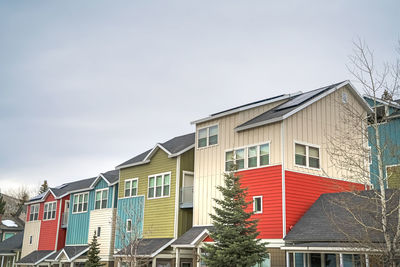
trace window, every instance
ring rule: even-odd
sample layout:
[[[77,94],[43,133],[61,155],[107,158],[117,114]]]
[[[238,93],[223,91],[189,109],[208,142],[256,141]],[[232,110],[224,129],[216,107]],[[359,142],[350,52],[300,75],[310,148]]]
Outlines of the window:
[[[31,205],[30,210],[29,222],[30,221],[34,221],[38,220],[38,217],[40,204],[34,204],[36,205]]]
[[[151,176],[149,176],[148,193],[148,198],[153,198],[168,197],[170,194],[170,178],[171,174],[169,173],[165,173],[163,174],[159,174]]]
[[[55,219],[56,215],[56,210],[57,202],[48,202],[50,203],[45,203],[44,207],[44,211],[43,220],[51,220]]]
[[[346,104],[348,101],[348,96],[346,92],[342,92],[342,102]]]
[[[96,190],[95,199],[95,209],[102,209],[107,208],[108,192],[108,188],[106,189]]]
[[[230,171],[233,165],[236,164],[238,170],[249,168],[253,168],[258,167],[265,166],[270,164],[270,158],[269,143],[265,143],[267,144],[256,145],[245,148],[238,149],[229,151],[226,152],[225,159],[225,171]]]
[[[131,232],[132,230],[132,220],[131,219],[127,219],[126,226],[126,232]]]
[[[85,193],[75,194],[73,200],[73,213],[87,212],[88,204],[88,194],[87,192]]]
[[[262,196],[254,196],[253,199],[253,210],[255,214],[262,213]]]
[[[125,197],[137,196],[138,179],[136,178],[134,179],[130,179],[125,181]]]
[[[394,165],[390,166],[386,166],[386,174],[387,178],[388,188],[393,189],[400,189],[400,165]]]
[[[98,227],[97,230],[97,237],[100,237],[101,233],[101,227]]]
[[[33,238],[33,236],[30,236],[29,240],[29,244],[32,244]]]
[[[260,262],[253,266],[254,267],[271,267],[271,256],[268,252],[268,256],[264,259],[262,260],[264,261]]]
[[[319,169],[320,167],[320,160],[319,149],[320,148],[307,145],[300,144],[296,143],[295,146],[295,165],[302,166]]]
[[[209,127],[201,129],[198,130],[198,148],[214,145],[218,144],[218,125],[214,125]]]
[[[15,233],[6,233],[8,232],[4,233],[4,237],[3,241],[15,235]]]

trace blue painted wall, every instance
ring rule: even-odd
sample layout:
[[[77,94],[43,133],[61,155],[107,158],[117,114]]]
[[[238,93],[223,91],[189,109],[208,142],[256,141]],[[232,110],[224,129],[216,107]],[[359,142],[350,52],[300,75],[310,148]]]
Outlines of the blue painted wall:
[[[74,195],[76,194],[71,194],[68,224],[66,241],[66,245],[71,245],[88,244],[88,234],[90,218],[90,211],[94,209],[95,203],[95,191],[100,189],[109,188],[108,198],[107,203],[107,208],[116,208],[117,204],[116,198],[118,193],[118,185],[112,186],[109,187],[107,183],[103,179],[99,179],[98,183],[95,185],[94,189],[90,190],[89,192],[88,211],[83,213],[72,213],[73,207]]]
[[[144,196],[136,196],[138,197],[126,198],[118,199],[116,229],[115,248],[120,249],[124,247],[128,242],[129,238],[126,232],[126,223],[127,219],[132,219],[132,226],[133,230],[137,232],[141,236],[143,232],[144,200]]]
[[[400,117],[395,119],[391,119],[386,122],[380,123],[378,127],[379,130],[381,147],[383,147],[384,151],[383,162],[384,166],[400,164]],[[371,146],[372,163],[370,166],[370,174],[371,182],[375,188],[379,188],[377,177],[379,177],[379,173],[377,155],[375,131],[370,125],[368,128],[369,144],[370,148]],[[373,108],[373,99],[365,98],[368,104]],[[397,110],[390,106],[389,111],[389,115],[390,115]],[[386,167],[383,168],[384,174],[386,176]]]

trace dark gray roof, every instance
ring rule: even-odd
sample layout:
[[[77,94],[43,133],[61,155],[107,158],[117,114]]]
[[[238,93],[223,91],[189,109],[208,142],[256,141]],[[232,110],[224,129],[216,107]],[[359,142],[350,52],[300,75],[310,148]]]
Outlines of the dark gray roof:
[[[63,250],[67,255],[69,259],[70,259],[80,254],[84,255],[86,253],[84,252],[84,251],[88,249],[90,247],[87,245],[79,246],[65,246],[63,249],[59,250],[55,253],[46,258],[46,261],[54,261],[60,254]]]
[[[12,231],[23,231],[25,223],[19,217],[10,215],[4,215],[1,217],[0,224],[0,229],[4,231],[4,230],[7,231],[7,230]],[[14,223],[18,225],[17,227],[8,226],[1,222],[6,220],[10,220],[14,222]]]
[[[313,242],[354,242],[361,243],[365,242],[378,243],[383,241],[383,237],[379,231],[373,230],[373,228],[382,229],[379,210],[378,200],[374,190],[364,191],[355,193],[349,192],[326,194],[321,195],[320,197],[296,224],[284,239],[286,241],[298,243]],[[394,210],[399,200],[400,191],[396,190],[387,190],[388,206],[388,210]],[[389,217],[389,223],[394,224],[397,220],[397,211]],[[354,216],[362,223],[371,228],[361,227],[360,223],[356,221]]]
[[[52,253],[54,253],[54,251],[52,250],[36,250],[38,251],[34,251],[26,256],[20,259],[17,263],[21,264],[32,265],[36,263],[40,262],[44,260]]]
[[[0,254],[5,253],[12,253],[16,251],[21,250],[23,241],[23,232],[21,232],[7,239],[2,242],[0,242]]]
[[[172,239],[170,238],[152,238],[150,239],[144,239],[139,242],[137,255],[140,256],[149,256],[168,244]],[[124,249],[120,250],[117,254],[118,255],[126,255],[125,251],[130,251],[130,246],[128,246]]]
[[[195,141],[195,133],[192,133],[184,135],[176,137],[175,137],[165,142],[160,144],[160,145],[164,148],[171,154],[175,154],[180,152],[184,150],[193,145],[194,145]],[[117,166],[117,168],[123,166],[142,162],[153,150],[154,149],[150,149],[124,162]]]
[[[305,103],[310,101],[319,95],[335,87],[344,82],[339,82],[341,83],[337,83],[324,87],[320,88],[300,94],[293,97],[289,99],[285,102],[277,106],[242,124],[236,127],[236,129],[246,127],[251,127],[261,123],[276,119],[278,121],[281,117],[297,108],[301,105]]]
[[[185,233],[171,244],[174,245],[189,245],[205,230],[211,231],[215,228],[212,226],[194,226]]]
[[[119,170],[110,170],[112,171],[108,171],[104,173],[101,174],[108,180],[108,182],[112,184],[118,181],[119,179]]]

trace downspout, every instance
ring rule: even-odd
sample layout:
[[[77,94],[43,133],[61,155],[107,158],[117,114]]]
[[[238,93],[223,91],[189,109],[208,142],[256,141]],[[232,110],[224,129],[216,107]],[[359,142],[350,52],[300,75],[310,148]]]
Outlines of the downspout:
[[[286,236],[286,202],[285,183],[285,140],[284,136],[285,130],[284,124],[285,120],[283,120],[281,124],[281,150],[282,160],[281,158],[282,164],[282,211],[282,217],[283,235],[282,239],[283,238]]]

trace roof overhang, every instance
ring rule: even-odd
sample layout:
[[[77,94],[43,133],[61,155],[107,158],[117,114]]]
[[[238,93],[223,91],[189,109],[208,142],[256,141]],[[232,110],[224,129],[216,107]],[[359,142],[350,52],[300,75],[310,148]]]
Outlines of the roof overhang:
[[[194,248],[198,246],[210,233],[208,229],[204,229],[190,244],[183,244],[171,245],[171,247],[178,248]]]
[[[37,265],[45,260],[52,255],[58,251],[53,251],[51,252],[42,258],[36,261],[37,262],[19,263],[18,262],[14,264],[19,265]]]
[[[372,249],[357,247],[351,247],[353,246],[346,247],[326,246],[321,247],[319,246],[283,246],[279,248],[282,250],[304,252],[316,251],[325,252],[330,251],[343,252],[347,251],[348,252],[367,252],[378,253],[382,251],[377,249]]]
[[[366,95],[363,95],[364,98],[368,98],[372,100],[374,100],[382,104],[392,106],[392,107],[400,109],[400,104],[397,103],[393,101],[388,101],[375,97],[365,94]]]
[[[54,261],[58,261],[60,257],[62,254],[67,258],[67,262],[71,262],[73,261],[85,253],[89,250],[89,246],[77,254],[70,258],[68,254],[66,252],[64,247],[56,257],[54,260]]]
[[[237,132],[253,128],[262,126],[281,121],[304,109],[314,103],[325,97],[330,94],[343,87],[347,85],[350,91],[362,107],[366,110],[368,114],[371,114],[373,111],[364,99],[358,92],[355,88],[350,81],[344,81],[334,87],[304,103],[296,108],[280,117],[275,118],[270,120],[268,120],[253,124],[235,128]]]
[[[268,104],[287,99],[294,96],[301,94],[303,92],[295,92],[297,93],[290,94],[286,94],[276,98],[270,100],[266,100],[252,105],[252,104],[244,106],[245,107],[240,107],[224,112],[219,113],[216,115],[211,115],[207,117],[197,120],[191,122],[191,124],[196,124],[205,122],[236,113],[243,111],[260,106]]]
[[[172,239],[169,241],[157,250],[151,254],[149,255],[136,255],[136,257],[143,258],[152,258],[156,256],[165,249],[173,243],[176,239]],[[121,254],[114,254],[113,256],[117,258],[127,257],[129,255]]]

